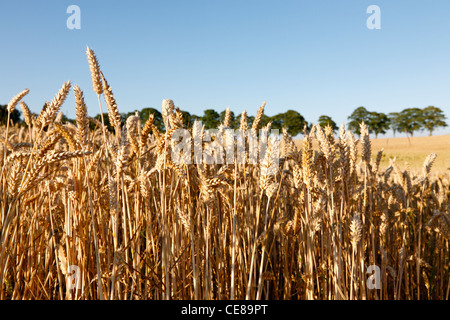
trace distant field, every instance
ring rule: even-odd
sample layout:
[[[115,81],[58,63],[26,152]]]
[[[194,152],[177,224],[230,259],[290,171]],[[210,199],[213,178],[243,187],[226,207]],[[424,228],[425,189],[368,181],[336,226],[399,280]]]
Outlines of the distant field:
[[[442,136],[420,137],[414,137],[409,139],[405,137],[406,138],[372,139],[372,148],[374,155],[383,148],[385,155],[382,160],[382,165],[389,165],[389,159],[396,157],[398,164],[402,166],[408,164],[412,169],[421,169],[425,159],[429,154],[434,152],[438,155],[433,166],[434,171],[445,171],[450,170],[450,135],[440,135]]]
[[[433,166],[432,172],[450,172],[450,135],[439,135],[441,136],[421,137],[414,137],[409,139],[405,137],[397,138],[372,139],[372,154],[374,158],[379,150],[384,149],[381,166],[384,167],[389,165],[389,159],[396,157],[398,165],[403,168],[408,164],[412,171],[421,170],[425,158],[431,153],[436,152],[438,155]],[[298,140],[298,144],[301,144],[301,140]]]

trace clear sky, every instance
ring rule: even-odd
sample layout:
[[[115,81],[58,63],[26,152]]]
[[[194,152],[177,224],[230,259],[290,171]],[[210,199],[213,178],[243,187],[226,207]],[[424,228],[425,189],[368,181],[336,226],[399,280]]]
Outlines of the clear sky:
[[[0,104],[7,104],[10,98],[25,88],[31,89],[25,99],[32,111],[38,113],[45,101],[52,99],[65,81],[70,80],[84,91],[90,116],[100,112],[92,86],[85,52],[87,45],[95,51],[103,71],[113,90],[120,112],[127,112],[146,107],[161,108],[162,99],[173,99],[176,105],[192,114],[202,115],[204,109],[213,108],[220,112],[229,106],[236,115],[245,110],[253,116],[263,101],[267,101],[266,114],[270,116],[291,109],[298,111],[310,122],[316,122],[321,114],[330,115],[339,126],[360,105],[369,110],[388,113],[410,107],[422,108],[432,105],[441,108],[450,118],[450,0],[355,0],[275,1],[255,0],[105,1],[59,0],[48,1],[0,0]],[[81,11],[81,30],[70,30],[65,23],[70,15],[66,12],[68,5],[78,5]],[[368,30],[366,22],[370,15],[366,11],[370,5],[378,5],[381,10],[381,30]],[[61,109],[70,119],[75,117],[74,98],[72,93]],[[450,127],[435,133],[450,133]]]

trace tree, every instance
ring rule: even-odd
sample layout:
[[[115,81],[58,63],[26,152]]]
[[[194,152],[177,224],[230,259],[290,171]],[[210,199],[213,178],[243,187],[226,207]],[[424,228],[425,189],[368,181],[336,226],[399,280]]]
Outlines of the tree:
[[[276,117],[277,116],[270,117],[264,114],[263,114],[261,118],[260,124],[260,128],[267,126],[270,121],[271,123],[271,129],[281,130],[282,128],[282,121],[281,119]]]
[[[424,124],[423,119],[423,113],[421,109],[417,108],[408,108],[403,110],[399,114],[398,119],[399,129],[407,134],[409,133],[412,138],[414,132],[422,129]]]
[[[162,116],[161,112],[156,109],[152,108],[145,108],[141,110],[140,114],[141,122],[145,123],[150,115],[151,114],[155,115],[154,116],[154,120],[153,121],[154,125],[158,128],[159,131],[164,131],[164,125]]]
[[[423,109],[422,113],[423,121],[423,127],[429,131],[429,134],[431,137],[433,132],[436,128],[441,127],[447,127],[447,123],[445,121],[446,117],[441,109],[438,108],[433,106],[429,106],[429,107]]]
[[[0,105],[0,124],[6,125],[6,124],[8,117],[7,105]],[[16,109],[11,113],[10,117],[10,121],[14,122],[12,123],[17,123],[21,122],[20,115],[21,115],[20,111]]]
[[[71,123],[75,125],[76,125],[76,121],[75,119],[71,119],[69,118],[64,114],[63,114],[61,123],[62,122],[63,124],[67,123]]]
[[[206,109],[205,111],[204,109],[204,114],[201,120],[205,126],[205,129],[217,129],[220,124],[220,115],[213,109]]]
[[[109,120],[108,113],[103,113],[104,123],[105,127],[109,130],[108,131],[112,132],[114,131],[114,127],[111,125]],[[94,116],[94,119],[98,120],[101,124],[102,121],[101,114],[96,114],[98,115]],[[92,122],[90,122],[89,126],[91,130],[94,130],[96,126],[97,125]]]
[[[251,127],[255,117],[253,116],[249,116],[247,113],[247,124],[250,129]],[[238,115],[235,120],[236,125],[236,129],[239,129],[241,121],[242,113]]]
[[[249,128],[251,128],[253,123],[255,119],[255,116],[253,116],[247,115],[247,121]],[[239,119],[240,121],[240,118]]]
[[[277,130],[281,131],[283,126],[283,117],[278,115],[277,115],[270,117],[264,114],[261,118],[260,124],[260,128],[267,126],[268,123],[271,122],[271,130]]]
[[[129,117],[131,116],[135,116],[137,111],[139,115],[139,117],[142,123],[143,120],[141,116],[139,111],[137,110],[133,110],[135,111],[124,113],[120,113],[122,121],[122,125],[124,125]]]
[[[351,120],[348,124],[348,129],[352,130],[355,134],[360,135],[360,125],[363,121],[368,124],[369,112],[365,108],[361,106],[354,110],[352,114],[347,119]]]
[[[388,114],[388,115],[390,122],[390,127],[393,131],[393,136],[395,137],[396,132],[402,131],[401,130],[399,119],[400,113],[396,112],[392,112]]]
[[[279,121],[280,125],[280,129],[282,127],[286,128],[287,132],[293,137],[303,132],[304,127],[308,124],[302,115],[296,111],[292,110],[289,110],[284,113],[278,114],[272,117],[273,121]],[[273,127],[274,129],[278,129],[274,126]]]
[[[184,128],[191,128],[194,122],[194,118],[193,117],[189,112],[185,111],[181,111],[181,112],[183,116],[183,124]]]
[[[325,115],[321,115],[318,120],[318,124],[323,128],[324,128],[329,125],[333,130],[334,133],[338,128],[336,124],[332,119],[331,117]]]
[[[369,112],[368,121],[369,132],[371,132],[375,133],[376,138],[378,138],[378,134],[385,134],[388,129],[389,131],[390,125],[390,120],[387,115],[383,113],[373,112]]]

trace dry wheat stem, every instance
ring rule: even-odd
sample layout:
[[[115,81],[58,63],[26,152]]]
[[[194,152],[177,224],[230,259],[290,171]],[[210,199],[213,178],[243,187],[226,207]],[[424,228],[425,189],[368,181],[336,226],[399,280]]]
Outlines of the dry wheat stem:
[[[437,171],[434,165],[437,154],[429,154],[418,173],[393,160],[387,168],[382,167],[384,150],[375,150],[370,139],[367,125],[362,123],[360,140],[342,124],[336,139],[330,126],[305,128],[303,141],[295,141],[284,127],[281,139],[265,138],[271,127],[271,122],[259,130],[266,105],[262,103],[252,123],[246,111],[242,111],[240,126],[242,135],[235,139],[226,129],[233,126],[231,109],[227,108],[216,141],[228,149],[247,148],[242,160],[234,153],[227,164],[204,164],[202,152],[194,151],[211,147],[212,142],[202,140],[208,133],[199,120],[186,129],[181,110],[170,99],[163,100],[161,107],[165,131],[156,129],[156,115],[151,114],[142,126],[139,113],[128,117],[123,125],[111,88],[100,70],[97,59],[91,50],[88,55],[94,91],[97,95],[101,114],[103,93],[113,129],[106,127],[103,119],[90,119],[81,89],[74,85],[76,125],[64,123],[59,109],[70,88],[70,83],[65,83],[53,101],[45,105],[38,117],[30,113],[27,105],[19,100],[11,105],[20,103],[28,128],[10,123],[8,138],[4,139],[6,126],[0,129],[4,157],[0,188],[0,244],[0,299],[235,299],[288,299],[301,300],[368,299],[443,299],[449,296],[450,235],[449,174]],[[170,158],[176,145],[171,136],[180,127],[191,131],[194,164],[180,165]],[[69,290],[66,280],[69,265],[78,265],[81,270],[81,290]],[[369,290],[367,285],[369,265],[380,266],[382,290]],[[258,136],[257,157],[248,149],[255,141]],[[93,130],[89,126],[89,120],[95,124]]]

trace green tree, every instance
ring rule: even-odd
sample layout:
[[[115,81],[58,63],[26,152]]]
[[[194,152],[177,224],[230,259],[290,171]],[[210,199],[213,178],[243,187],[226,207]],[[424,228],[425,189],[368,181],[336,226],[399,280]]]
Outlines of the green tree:
[[[124,125],[125,124],[127,119],[129,118],[127,117],[133,116],[135,115],[137,110],[134,111],[125,113],[120,113],[122,121],[122,125]],[[138,110],[139,117],[142,123],[142,119]]]
[[[261,118],[260,124],[260,128],[265,127],[270,121],[271,123],[271,129],[276,129],[281,130],[282,126],[282,120],[276,117],[277,116],[270,117],[264,114],[263,114]]]
[[[407,108],[400,112],[398,117],[399,129],[412,137],[413,137],[414,132],[423,129],[424,122],[423,119],[423,113],[422,109],[416,108]]]
[[[67,123],[71,123],[75,125],[76,125],[76,121],[77,120],[73,119],[68,118],[64,113],[62,117],[62,122],[63,124]]]
[[[321,115],[318,120],[318,124],[323,128],[324,128],[329,125],[333,130],[334,133],[338,128],[336,124],[332,119],[332,118],[326,115]]]
[[[447,127],[447,123],[445,121],[446,117],[442,110],[439,108],[432,106],[430,106],[423,109],[422,113],[423,121],[423,127],[429,131],[429,134],[431,137],[433,132],[436,128],[441,127]]]
[[[184,128],[191,128],[193,124],[195,119],[194,118],[189,112],[185,111],[181,111],[181,112],[183,116],[183,124]]]
[[[247,114],[247,124],[250,130],[255,117]],[[242,113],[238,115],[235,120],[235,129],[239,129],[240,127],[240,125]]]
[[[364,121],[367,125],[369,118],[369,111],[368,111],[362,106],[354,110],[353,113],[347,118],[351,121],[348,124],[348,129],[352,130],[355,134],[360,135],[360,124]]]
[[[379,134],[385,134],[388,129],[389,131],[390,125],[390,121],[389,117],[385,114],[383,113],[373,112],[369,112],[368,121],[369,132],[374,132],[377,139]]]
[[[217,129],[220,124],[220,115],[213,109],[206,109],[205,111],[204,109],[204,114],[201,120],[205,126],[205,129]]]
[[[8,118],[7,105],[0,105],[0,123],[5,126]],[[21,121],[20,117],[21,115],[20,111],[16,107],[14,111],[11,113],[10,117],[10,121],[12,121],[14,123],[20,123]]]
[[[155,115],[154,116],[154,121],[153,119],[154,124],[158,129],[160,131],[164,131],[164,125],[162,116],[161,112],[156,109],[152,108],[145,108],[141,110],[140,114],[141,122],[144,123],[145,123],[150,115],[151,114]]]
[[[393,136],[395,137],[396,133],[401,131],[399,116],[400,116],[400,113],[396,112],[392,112],[388,114],[388,115],[390,122],[390,127],[393,132]]]
[[[114,131],[114,127],[110,124],[109,120],[108,113],[103,113],[104,123],[104,124],[109,131],[112,132]],[[101,124],[102,121],[101,116],[101,114],[96,114],[98,115],[94,116],[94,119],[98,120]],[[94,130],[96,126],[94,123],[90,122],[89,126],[91,130]]]
[[[270,118],[273,122],[272,128],[277,129],[281,129],[282,127],[286,128],[287,132],[293,137],[303,132],[304,127],[309,124],[301,114],[294,110],[289,110],[284,113],[278,114]]]
[[[268,125],[269,122],[271,122],[271,130],[277,130],[281,131],[283,123],[283,119],[277,115],[270,117],[264,114],[263,114],[261,118],[261,120],[259,126],[260,129]]]

